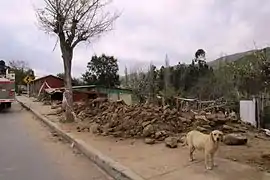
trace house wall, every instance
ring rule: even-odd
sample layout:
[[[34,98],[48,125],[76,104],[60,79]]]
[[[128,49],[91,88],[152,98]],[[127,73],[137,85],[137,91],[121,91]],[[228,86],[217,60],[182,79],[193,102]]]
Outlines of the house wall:
[[[120,95],[120,99],[121,99],[128,105],[129,105],[133,104],[132,97],[132,95],[131,94],[127,94],[121,93]]]
[[[113,92],[108,92],[108,94],[109,100],[113,101],[122,100],[128,105],[131,105],[133,103],[132,100],[132,94],[128,93],[124,93],[119,91],[111,91]]]
[[[85,92],[73,91],[73,101],[75,102],[82,101],[88,99],[88,94],[84,93]]]
[[[115,93],[109,93],[108,95],[108,99],[111,101],[115,101],[119,100],[119,94]]]
[[[73,91],[74,93],[74,101],[79,101],[88,98],[88,95],[85,93],[83,92],[90,91],[95,91],[101,93],[106,94],[109,100],[111,101],[124,100],[125,103],[129,105],[133,104],[132,103],[132,91],[123,89],[114,89],[99,87],[90,87],[84,86],[86,87],[78,87]],[[77,92],[75,91],[78,90]]]

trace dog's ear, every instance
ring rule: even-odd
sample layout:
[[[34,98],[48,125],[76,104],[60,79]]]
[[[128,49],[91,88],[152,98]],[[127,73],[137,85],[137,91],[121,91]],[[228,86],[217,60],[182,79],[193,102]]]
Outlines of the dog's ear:
[[[213,136],[213,132],[211,132],[210,134],[210,138],[214,143],[215,141]]]

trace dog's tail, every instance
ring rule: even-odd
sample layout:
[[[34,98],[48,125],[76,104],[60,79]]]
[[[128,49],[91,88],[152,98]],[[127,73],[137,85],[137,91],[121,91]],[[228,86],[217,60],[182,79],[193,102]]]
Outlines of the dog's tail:
[[[184,138],[182,145],[183,146],[187,146],[188,145],[187,140],[187,136],[182,137]]]

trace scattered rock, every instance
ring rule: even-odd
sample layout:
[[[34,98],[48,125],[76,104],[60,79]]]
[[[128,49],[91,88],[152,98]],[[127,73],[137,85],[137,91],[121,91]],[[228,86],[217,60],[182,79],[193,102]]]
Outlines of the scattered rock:
[[[205,111],[201,111],[200,113],[199,111],[199,114],[204,115],[206,115],[206,112]]]
[[[155,131],[153,126],[150,124],[146,126],[143,130],[143,135],[144,137],[148,137],[152,135],[153,133],[154,135],[154,131]]]
[[[77,131],[77,132],[81,132],[81,127],[79,126],[76,127]]]
[[[151,124],[151,121],[147,121],[142,123],[142,127],[144,128],[150,124]]]
[[[207,129],[211,129],[211,126],[207,124],[200,126],[204,128]]]
[[[57,109],[58,107],[56,105],[52,105],[51,108],[52,109]]]
[[[228,125],[224,124],[222,127],[222,129],[226,131],[227,130],[228,130],[231,131],[229,130],[233,131],[234,129],[234,128]]]
[[[61,107],[61,105],[54,103],[51,105],[51,109],[56,109]]]
[[[232,161],[238,161],[236,158],[232,157],[228,157],[226,158]]]
[[[198,125],[196,129],[201,132],[206,132],[208,130],[206,128],[199,126]]]
[[[232,119],[237,119],[237,116],[235,112],[233,110],[230,114],[229,112],[229,117]]]
[[[77,126],[76,130],[77,128],[77,132],[90,132],[90,127],[86,126]]]
[[[165,145],[170,148],[176,148],[178,145],[178,141],[177,143],[178,139],[175,137],[169,137],[165,139]]]
[[[165,132],[167,131],[159,131],[155,133],[155,139],[162,141],[169,135]]]
[[[53,132],[51,133],[53,137],[57,137],[59,135],[55,132]]]
[[[98,124],[96,123],[95,123],[91,125],[90,128],[90,132],[92,132],[94,134],[98,133],[100,128]]]
[[[247,137],[241,134],[231,133],[232,134],[228,134],[224,136],[223,142],[227,145],[243,145],[247,144],[248,139],[247,138]]]
[[[191,120],[195,119],[195,114],[191,113],[193,114],[186,112],[184,112],[180,115],[183,117],[187,119]],[[183,111],[183,110],[182,109],[182,111]]]
[[[205,115],[195,115],[194,119],[195,118],[197,120],[201,120],[208,121]]]
[[[256,168],[260,171],[265,171],[267,169],[263,168],[265,167],[259,166]]]
[[[78,114],[79,118],[80,116],[82,120],[83,119],[87,116],[86,115],[84,111],[82,111]]]
[[[218,119],[226,119],[226,117],[224,113],[220,111],[216,114],[216,115]]]
[[[110,125],[111,124],[107,123],[102,127],[102,131],[104,134],[108,134],[111,130]]]
[[[191,119],[184,118],[182,117],[178,117],[179,120],[183,123],[191,123]]]
[[[205,116],[208,120],[212,121],[216,119],[216,114],[206,114]]]
[[[145,138],[144,142],[147,144],[155,144],[155,139],[149,138]]]
[[[51,102],[49,101],[45,101],[44,100],[43,105],[51,105]]]
[[[261,158],[265,160],[270,161],[270,153],[263,153],[262,155],[261,153]]]
[[[270,130],[268,129],[264,129],[266,135],[269,136],[270,136]]]

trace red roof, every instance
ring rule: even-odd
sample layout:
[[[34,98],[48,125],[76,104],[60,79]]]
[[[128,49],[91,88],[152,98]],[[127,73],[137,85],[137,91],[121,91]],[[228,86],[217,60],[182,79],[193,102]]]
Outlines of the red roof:
[[[33,82],[37,81],[48,78],[49,77],[57,78],[58,79],[64,81],[63,79],[57,76],[52,75],[48,75],[46,76],[45,76],[35,79]]]

